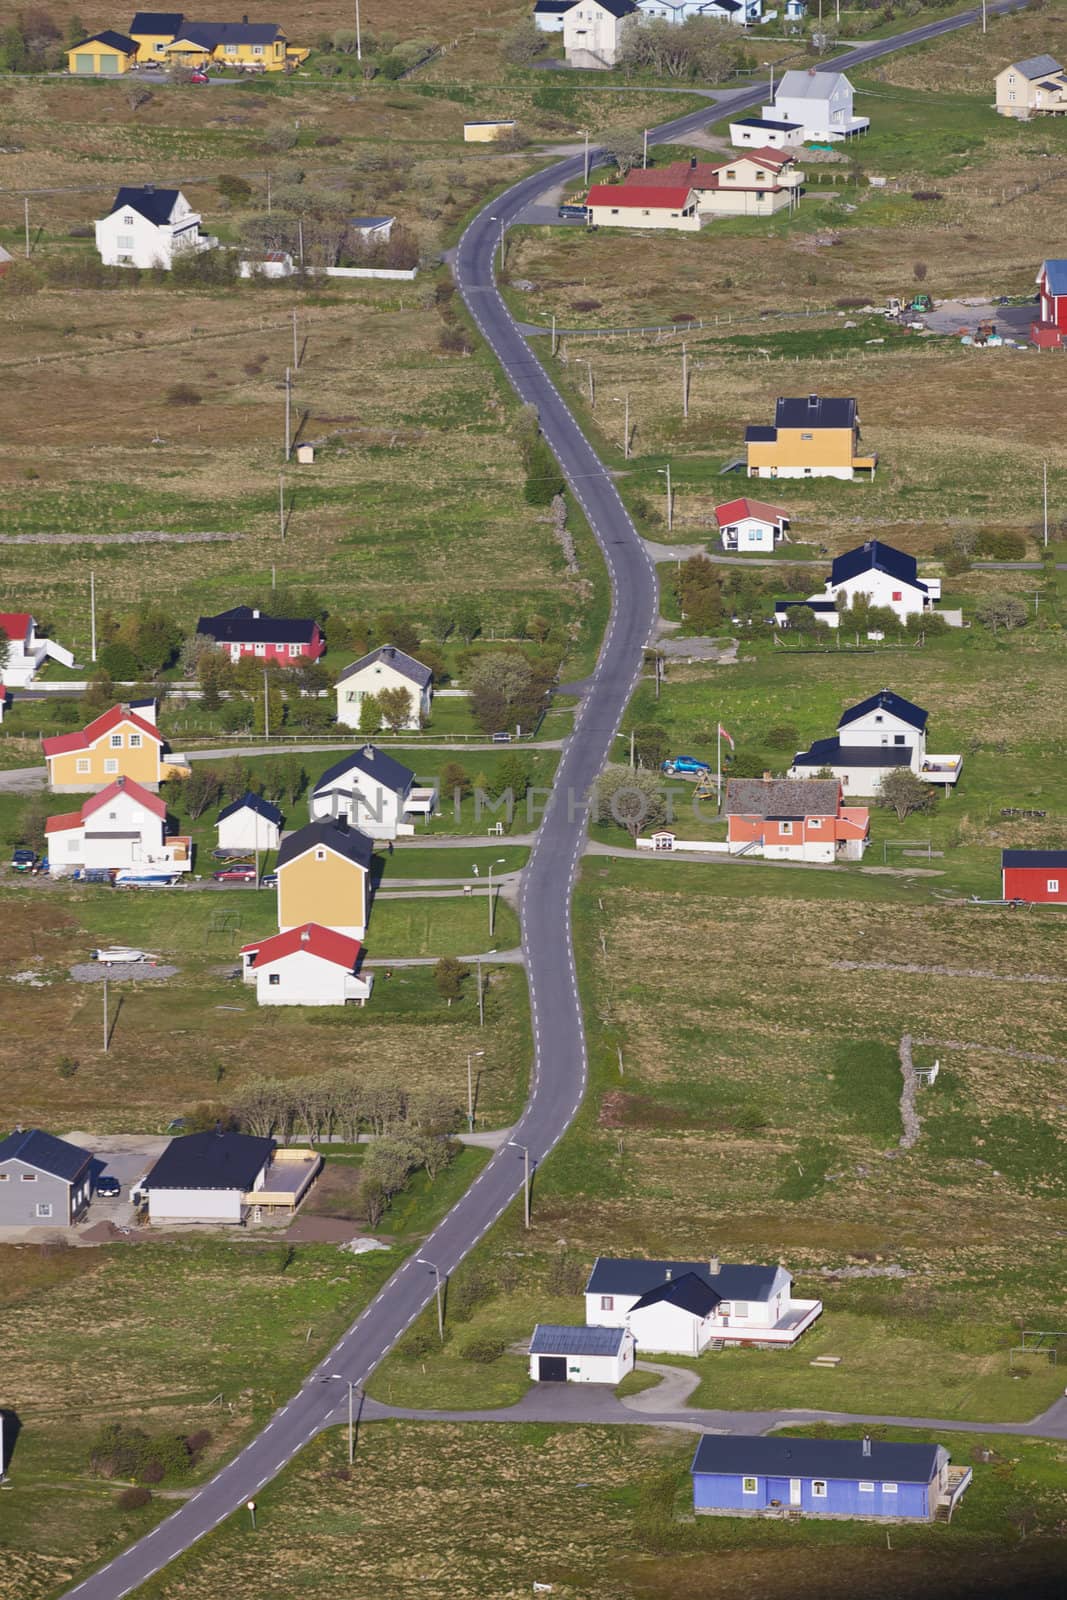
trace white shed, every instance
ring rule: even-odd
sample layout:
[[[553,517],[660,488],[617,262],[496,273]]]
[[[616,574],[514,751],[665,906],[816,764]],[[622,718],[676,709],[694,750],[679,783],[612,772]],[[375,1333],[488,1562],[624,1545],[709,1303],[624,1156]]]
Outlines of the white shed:
[[[273,851],[279,848],[283,815],[280,810],[258,794],[249,791],[221,811],[217,819],[218,848],[222,850],[239,851]]]
[[[221,1131],[192,1134],[174,1138],[137,1188],[148,1200],[149,1219],[153,1223],[179,1223],[236,1224],[242,1222],[254,1195],[265,1186],[275,1150],[274,1139]]]
[[[616,1327],[537,1324],[530,1345],[530,1376],[532,1380],[544,1382],[579,1382],[617,1385],[634,1366],[634,1337],[627,1328]]]

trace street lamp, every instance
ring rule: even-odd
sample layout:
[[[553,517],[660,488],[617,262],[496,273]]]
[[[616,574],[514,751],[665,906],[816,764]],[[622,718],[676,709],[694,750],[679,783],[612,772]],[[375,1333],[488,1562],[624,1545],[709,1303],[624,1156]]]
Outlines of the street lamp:
[[[506,223],[504,217],[491,214],[490,219],[499,223],[499,269],[501,273],[504,271],[505,232]]]
[[[589,178],[589,163],[590,159],[589,146],[589,130],[582,130],[584,137],[584,159],[583,172],[585,184],[588,184]]]
[[[595,411],[595,383],[591,358],[586,358],[574,357],[576,364],[586,364],[588,372],[588,396],[591,411]]]
[[[437,1306],[437,1314],[439,1337],[442,1343],[444,1342],[444,1317],[442,1291],[442,1276],[438,1267],[427,1259],[420,1256],[416,1258],[416,1262],[427,1266],[435,1273],[435,1290]]]
[[[671,469],[669,463],[664,469],[656,469],[658,475],[666,475],[667,512],[667,526],[669,533],[673,528],[673,503]]]
[[[357,1386],[355,1381],[347,1378],[343,1375],[338,1373],[331,1373],[330,1379],[347,1383],[348,1387],[348,1462],[350,1466],[354,1463],[354,1391]]]
[[[629,393],[628,389],[623,397],[612,397],[615,402],[624,404],[624,436],[623,440],[624,454],[624,459],[628,459],[630,455],[630,423],[629,400]]]
[[[508,1140],[508,1145],[522,1150],[524,1159],[524,1226],[528,1231],[531,1225],[530,1218],[530,1203],[531,1199],[530,1186],[530,1156],[529,1147],[514,1140]]]
[[[770,69],[770,99],[773,104],[774,98],[774,60],[762,64]]]
[[[494,862],[489,863],[488,874],[489,914],[489,937],[493,938],[495,921],[495,907],[493,887],[493,869],[494,865],[506,864],[506,858],[497,858]]]
[[[474,1112],[473,1089],[472,1060],[476,1058],[485,1057],[484,1049],[467,1053],[468,1118],[469,1130],[472,1134],[474,1130]]]

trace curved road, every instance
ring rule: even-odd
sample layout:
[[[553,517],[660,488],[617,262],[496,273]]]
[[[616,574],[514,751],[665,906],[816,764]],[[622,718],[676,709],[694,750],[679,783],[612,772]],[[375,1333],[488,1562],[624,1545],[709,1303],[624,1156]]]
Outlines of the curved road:
[[[572,950],[570,898],[585,838],[584,797],[603,763],[636,680],[657,609],[655,570],[609,476],[548,375],[535,359],[494,284],[494,256],[502,230],[548,186],[581,176],[583,160],[577,156],[519,182],[475,217],[460,241],[454,266],[456,285],[522,402],[536,405],[544,432],[599,543],[611,576],[613,601],[607,634],[560,764],[556,783],[524,876],[520,910],[533,1016],[534,1058],[531,1098],[511,1137],[527,1146],[535,1166],[555,1146],[578,1110],[586,1085],[585,1037]],[[361,1384],[434,1296],[435,1276],[431,1268],[410,1257],[259,1435],[163,1523],[67,1593],[89,1600],[120,1600],[256,1495],[331,1418],[343,1416],[347,1382]],[[514,1200],[524,1181],[521,1149],[504,1146],[425,1242],[422,1253],[446,1278]],[[764,84],[722,95],[714,104],[661,126],[649,136],[655,142],[677,140],[713,119],[748,109],[764,99]],[[974,10],[851,51],[832,62],[833,67],[852,66],[967,25],[981,15]],[[1018,9],[1026,0],[1003,0],[988,7],[992,13]]]

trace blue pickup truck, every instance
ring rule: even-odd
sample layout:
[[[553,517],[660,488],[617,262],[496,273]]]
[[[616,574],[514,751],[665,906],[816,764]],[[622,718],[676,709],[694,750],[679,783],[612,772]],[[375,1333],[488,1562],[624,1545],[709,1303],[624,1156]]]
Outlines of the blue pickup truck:
[[[662,763],[661,770],[666,774],[673,775],[677,774],[697,776],[710,772],[711,768],[709,763],[690,756],[681,755],[676,757],[670,757]]]

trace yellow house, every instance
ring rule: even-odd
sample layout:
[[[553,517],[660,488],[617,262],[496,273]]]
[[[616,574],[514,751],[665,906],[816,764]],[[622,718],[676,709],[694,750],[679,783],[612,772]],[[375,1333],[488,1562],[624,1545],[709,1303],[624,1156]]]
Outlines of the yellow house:
[[[874,476],[878,459],[876,453],[860,454],[860,424],[855,398],[833,398],[810,395],[798,398],[777,398],[774,426],[751,426],[746,429],[747,471],[748,478],[794,478],[829,477],[848,480],[858,475]]]
[[[127,778],[153,791],[167,778],[189,773],[181,758],[164,757],[164,741],[155,724],[155,702],[138,702],[136,709],[128,705],[116,705],[78,732],[47,737],[42,742],[47,767],[49,788],[55,793],[96,791],[113,784],[120,778]]]
[[[141,64],[151,61],[163,66],[166,62],[166,49],[184,22],[183,13],[163,13],[139,12],[134,17],[129,30],[130,37],[135,40],[138,46],[137,61]]]
[[[309,824],[283,839],[277,858],[279,932],[283,933],[312,921],[355,938],[362,938],[366,928],[369,900],[369,870],[374,846],[369,836],[337,819],[329,819]]]
[[[299,64],[308,57],[309,49],[289,45],[285,32],[275,23],[249,24],[246,19],[240,23],[195,22],[183,18],[163,53],[167,63],[190,67],[204,66],[210,61],[235,70],[250,71],[281,71]]]
[[[73,75],[84,76],[116,76],[126,73],[136,62],[138,54],[138,43],[132,38],[114,31],[107,30],[79,42],[67,51],[69,72]]]
[[[514,137],[517,130],[517,122],[513,119],[470,121],[464,123],[464,142],[493,142]]]

